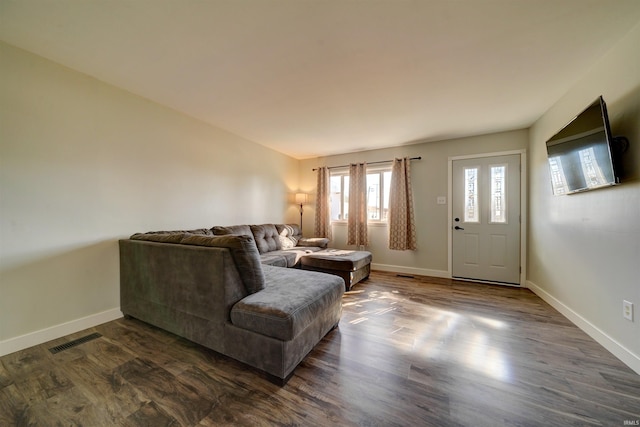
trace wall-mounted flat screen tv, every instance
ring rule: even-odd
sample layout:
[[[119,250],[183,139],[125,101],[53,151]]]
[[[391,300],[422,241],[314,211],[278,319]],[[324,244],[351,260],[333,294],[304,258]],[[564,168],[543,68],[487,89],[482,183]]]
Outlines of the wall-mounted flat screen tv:
[[[556,195],[569,194],[614,185],[620,182],[616,173],[612,151],[613,140],[610,128],[606,105],[601,96],[546,142],[553,194]]]

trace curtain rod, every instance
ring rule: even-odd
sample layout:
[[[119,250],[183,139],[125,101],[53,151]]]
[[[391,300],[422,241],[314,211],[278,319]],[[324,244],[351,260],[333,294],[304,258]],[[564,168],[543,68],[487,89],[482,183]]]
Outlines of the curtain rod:
[[[386,160],[382,161],[378,161],[372,162],[367,163],[367,165],[377,164],[394,162],[392,161],[394,160]],[[342,165],[340,166],[336,166],[328,167],[328,169],[343,168],[350,166],[351,165]],[[414,157],[408,159],[410,160],[421,160],[421,156],[417,156],[419,157]],[[319,169],[317,168],[313,168],[312,171],[316,171]]]

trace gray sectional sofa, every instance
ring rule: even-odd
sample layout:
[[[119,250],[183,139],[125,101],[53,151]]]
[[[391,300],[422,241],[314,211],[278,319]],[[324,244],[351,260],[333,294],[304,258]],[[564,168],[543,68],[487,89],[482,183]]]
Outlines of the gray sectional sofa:
[[[181,231],[166,231],[137,234],[120,241],[120,286],[121,310],[125,316],[130,316],[164,329],[266,372],[273,381],[284,384],[292,374],[295,368],[322,338],[337,325],[340,319],[345,282],[338,276],[288,267],[299,266],[304,255],[321,251],[327,244],[326,239],[303,239],[295,226],[267,224],[259,226],[239,226]],[[292,238],[290,247],[282,237]]]

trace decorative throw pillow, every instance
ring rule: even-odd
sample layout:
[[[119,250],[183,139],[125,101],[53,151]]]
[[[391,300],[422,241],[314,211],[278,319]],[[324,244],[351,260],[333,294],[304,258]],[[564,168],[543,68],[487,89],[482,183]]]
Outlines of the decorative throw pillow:
[[[298,242],[297,238],[294,234],[294,228],[288,225],[285,225],[279,235],[280,240],[282,249],[290,249],[297,246]]]

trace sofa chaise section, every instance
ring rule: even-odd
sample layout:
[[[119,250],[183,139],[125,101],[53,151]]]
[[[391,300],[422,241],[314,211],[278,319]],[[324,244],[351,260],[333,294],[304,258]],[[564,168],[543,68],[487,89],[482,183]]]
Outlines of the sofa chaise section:
[[[266,372],[281,383],[286,382],[298,364],[328,332],[338,324],[342,309],[343,280],[336,276],[302,270],[262,265],[252,235],[213,236],[202,230],[201,234],[164,232],[133,236],[120,241],[121,309],[123,313],[171,332]]]

